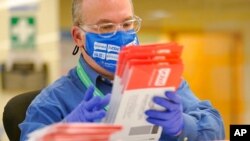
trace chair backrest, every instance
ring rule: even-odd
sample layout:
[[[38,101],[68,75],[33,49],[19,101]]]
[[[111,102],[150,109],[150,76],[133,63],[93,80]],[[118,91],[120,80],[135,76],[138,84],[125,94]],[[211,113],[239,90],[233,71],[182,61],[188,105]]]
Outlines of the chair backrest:
[[[33,91],[20,94],[10,99],[6,105],[5,104],[3,115],[3,122],[4,128],[8,137],[10,141],[19,141],[20,139],[20,128],[19,130],[18,124],[22,122],[24,120],[26,113],[26,111],[31,102],[40,92],[40,90],[36,90],[38,91]]]

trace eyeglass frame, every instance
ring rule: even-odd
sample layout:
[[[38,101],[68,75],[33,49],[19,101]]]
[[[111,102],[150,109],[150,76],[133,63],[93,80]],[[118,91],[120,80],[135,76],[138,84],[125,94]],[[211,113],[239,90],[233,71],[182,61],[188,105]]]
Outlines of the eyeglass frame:
[[[120,23],[114,23],[108,22],[110,23],[93,24],[90,25],[86,24],[82,24],[82,27],[80,23],[78,26],[82,31],[87,32],[89,31],[85,31],[87,30],[83,28],[85,27],[88,28],[97,29],[98,35],[105,38],[109,38],[115,35],[119,29],[123,29],[123,24],[127,23],[125,22],[133,21],[138,23],[138,25],[139,25],[137,30],[133,32],[128,32],[128,34],[133,34],[137,33],[140,29],[142,20],[141,18],[135,15],[132,17],[133,18]],[[113,25],[117,28],[113,31],[115,32],[111,32],[109,33],[113,33],[108,36],[101,35],[104,34],[110,34],[108,33],[102,33],[98,30],[100,30],[100,26],[102,26],[103,25]],[[122,30],[125,31],[127,30]]]

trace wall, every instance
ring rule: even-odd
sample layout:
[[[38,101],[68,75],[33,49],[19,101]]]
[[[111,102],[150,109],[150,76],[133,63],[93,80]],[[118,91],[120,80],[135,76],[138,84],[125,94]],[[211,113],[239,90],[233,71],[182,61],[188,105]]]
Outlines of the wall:
[[[11,59],[15,59],[17,55],[11,50],[10,29],[10,18],[12,14],[18,15],[33,14],[36,20],[36,49],[32,51],[31,55],[23,55],[22,59],[23,58],[33,58],[34,60],[40,57],[39,61],[44,62],[48,67],[48,83],[53,82],[59,76],[60,62],[59,45],[60,41],[59,22],[59,0],[32,0],[26,1],[16,0],[0,0],[0,18],[1,16],[0,25],[0,32],[1,30],[0,39],[0,53],[1,51],[0,60],[0,64],[10,64]],[[26,5],[34,5],[34,10],[30,12],[26,10],[13,11],[9,9],[16,6],[18,3],[18,7],[29,7]],[[29,60],[32,61],[32,59]]]

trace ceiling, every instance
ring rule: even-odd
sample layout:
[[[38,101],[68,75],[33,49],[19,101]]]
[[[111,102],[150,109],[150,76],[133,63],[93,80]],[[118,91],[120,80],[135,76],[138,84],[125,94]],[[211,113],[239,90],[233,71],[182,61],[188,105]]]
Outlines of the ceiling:
[[[230,30],[236,30],[243,25],[250,24],[250,0],[152,0],[133,0],[134,5],[135,9],[135,13],[143,19],[143,26],[150,28],[156,28],[168,30],[173,30],[180,29],[178,30],[187,29],[214,29],[214,28]]]
[[[238,30],[242,26],[246,26],[250,25],[250,0],[133,0],[134,5],[135,13],[142,18],[143,29],[164,30],[193,30],[210,30],[217,29],[224,30]],[[71,5],[71,0],[60,0],[60,22],[62,28],[69,29],[71,25],[71,10],[69,5]]]

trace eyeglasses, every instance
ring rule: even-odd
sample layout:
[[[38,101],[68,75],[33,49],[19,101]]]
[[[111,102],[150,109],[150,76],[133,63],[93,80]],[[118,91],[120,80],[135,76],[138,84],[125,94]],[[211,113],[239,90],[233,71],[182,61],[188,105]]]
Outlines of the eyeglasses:
[[[93,25],[84,25],[81,27],[79,28],[86,32],[88,31],[86,30],[95,30],[98,34],[100,36],[105,38],[109,38],[113,36],[117,33],[118,30],[124,31],[129,34],[133,34],[137,33],[140,29],[142,19],[137,16],[132,17],[134,18],[125,21],[121,23],[116,24],[114,23],[104,23]]]

